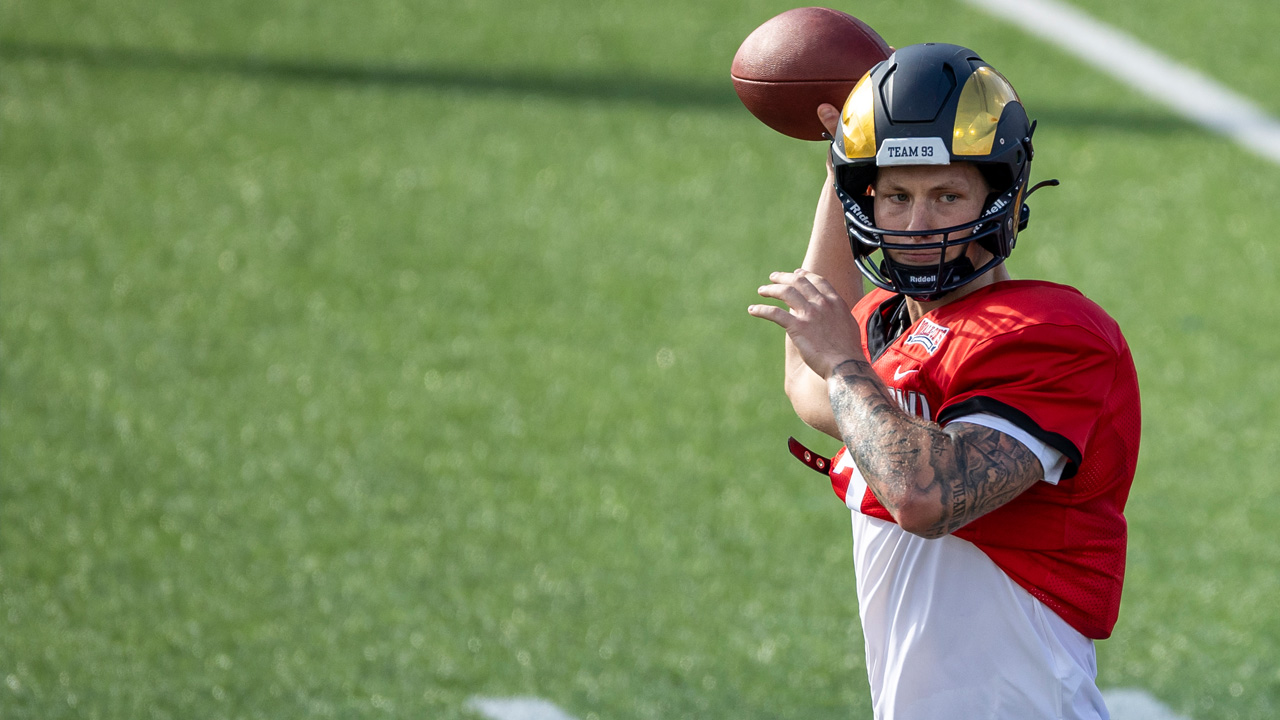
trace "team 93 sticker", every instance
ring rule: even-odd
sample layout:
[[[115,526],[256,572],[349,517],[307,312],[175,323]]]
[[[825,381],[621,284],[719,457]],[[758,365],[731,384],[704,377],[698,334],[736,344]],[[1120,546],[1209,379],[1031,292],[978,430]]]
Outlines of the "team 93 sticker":
[[[921,138],[888,138],[883,141],[876,157],[876,166],[915,165],[949,165],[949,153],[943,139],[936,137],[923,137]]]

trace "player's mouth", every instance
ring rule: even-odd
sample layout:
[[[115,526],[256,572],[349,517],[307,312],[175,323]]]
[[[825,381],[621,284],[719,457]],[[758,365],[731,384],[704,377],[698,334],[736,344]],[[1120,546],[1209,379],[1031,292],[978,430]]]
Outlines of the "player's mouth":
[[[938,265],[940,254],[937,250],[931,251],[902,251],[900,250],[893,253],[893,259],[897,262],[907,265],[919,266]]]

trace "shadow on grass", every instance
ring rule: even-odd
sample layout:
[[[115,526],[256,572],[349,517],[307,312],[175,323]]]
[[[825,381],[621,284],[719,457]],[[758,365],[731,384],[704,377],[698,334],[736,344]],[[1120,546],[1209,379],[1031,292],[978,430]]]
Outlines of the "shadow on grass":
[[[435,66],[406,66],[331,62],[248,56],[185,53],[164,50],[25,43],[0,40],[0,58],[7,60],[35,60],[70,63],[98,68],[170,71],[230,75],[276,81],[431,89],[450,89],[464,92],[546,96],[577,101],[631,102],[682,107],[736,110],[742,108],[725,73],[724,80],[708,81],[670,79],[629,74],[593,74],[543,70],[521,70]]]
[[[627,73],[589,73],[548,70],[384,65],[295,60],[257,56],[185,53],[171,50],[82,46],[0,40],[0,60],[60,62],[108,69],[181,72],[228,75],[284,82],[394,87],[485,94],[533,95],[572,101],[637,103],[693,109],[741,111],[742,107],[734,93],[726,71],[724,78],[701,80],[654,77]],[[1031,114],[1044,125],[1141,133],[1152,135],[1198,132],[1192,124],[1166,112],[1065,106],[1039,106]]]

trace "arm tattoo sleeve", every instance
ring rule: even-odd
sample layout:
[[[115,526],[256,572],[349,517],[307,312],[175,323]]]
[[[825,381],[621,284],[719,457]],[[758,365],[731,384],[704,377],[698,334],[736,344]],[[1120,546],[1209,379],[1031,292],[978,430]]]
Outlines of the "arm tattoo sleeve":
[[[920,535],[939,538],[1012,500],[1044,476],[1038,458],[1020,442],[997,430],[960,422],[944,429],[933,422],[904,413],[889,397],[883,385],[865,359],[853,359],[839,365],[832,374],[829,388],[833,411],[846,446],[874,495],[896,519],[907,506],[928,508],[928,517],[937,519]]]

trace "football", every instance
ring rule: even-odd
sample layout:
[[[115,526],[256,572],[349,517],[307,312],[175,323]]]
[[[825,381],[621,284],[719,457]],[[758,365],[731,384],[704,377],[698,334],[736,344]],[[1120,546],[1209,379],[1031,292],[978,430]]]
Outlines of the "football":
[[[758,27],[744,40],[734,57],[731,68],[732,83],[741,101],[754,116],[773,129],[786,135],[805,140],[822,140],[825,130],[816,115],[817,106],[825,102],[840,108],[858,80],[872,67],[890,55],[890,46],[871,27],[849,14],[829,8],[809,7],[784,11]]]

